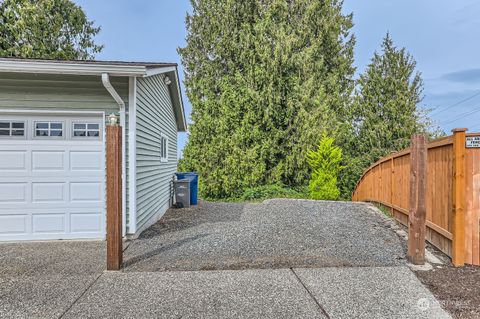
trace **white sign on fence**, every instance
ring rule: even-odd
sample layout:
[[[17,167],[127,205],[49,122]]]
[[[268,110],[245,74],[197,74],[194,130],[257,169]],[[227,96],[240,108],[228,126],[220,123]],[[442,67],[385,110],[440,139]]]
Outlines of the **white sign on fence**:
[[[472,137],[466,137],[466,147],[469,148],[480,148],[480,136],[476,136]]]

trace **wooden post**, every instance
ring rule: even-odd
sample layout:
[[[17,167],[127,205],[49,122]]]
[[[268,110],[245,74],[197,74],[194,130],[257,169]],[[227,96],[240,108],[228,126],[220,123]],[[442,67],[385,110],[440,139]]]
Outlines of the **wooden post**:
[[[411,142],[410,165],[410,188],[409,211],[409,225],[408,248],[407,256],[409,261],[417,266],[425,263],[425,244],[426,222],[426,196],[427,174],[427,158],[426,137],[422,135],[413,135]]]
[[[452,261],[455,266],[463,266],[465,262],[465,222],[466,200],[466,145],[466,128],[458,128],[453,130],[453,150],[454,154],[453,159],[453,203],[452,207],[453,223],[453,228],[452,257]]]
[[[393,209],[394,203],[393,199],[394,193],[394,175],[395,171],[394,166],[394,161],[395,159],[394,154],[391,154],[390,171],[390,201],[391,209],[390,207],[391,213],[391,215],[393,219],[396,219],[394,208]]]
[[[122,266],[123,253],[122,240],[122,165],[122,156],[121,152],[122,146],[122,142],[121,127],[116,125],[108,125],[106,129],[106,144],[107,196],[107,270],[120,270]]]

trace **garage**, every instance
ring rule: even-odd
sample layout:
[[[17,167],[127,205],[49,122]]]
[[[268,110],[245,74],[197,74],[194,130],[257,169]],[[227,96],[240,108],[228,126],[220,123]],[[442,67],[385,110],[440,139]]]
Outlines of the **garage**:
[[[50,112],[43,113],[0,113],[0,240],[36,240],[105,238],[105,171],[104,138],[104,113],[94,114]]]
[[[0,58],[0,241],[78,239],[106,239],[106,144],[106,123],[115,119],[120,128],[121,160],[112,176],[121,177],[121,191],[110,198],[121,207],[122,233],[124,237],[135,238],[143,231],[158,221],[173,203],[172,188],[178,161],[177,142],[179,132],[186,132],[187,126],[176,63],[154,62],[52,60]]]

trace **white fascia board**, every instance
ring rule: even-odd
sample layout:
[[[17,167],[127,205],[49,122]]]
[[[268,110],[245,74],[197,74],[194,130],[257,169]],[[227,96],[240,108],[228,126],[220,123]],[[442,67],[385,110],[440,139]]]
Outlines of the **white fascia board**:
[[[174,72],[178,69],[174,66],[168,66],[166,67],[150,68],[146,70],[146,74],[143,76],[147,77],[170,72]]]
[[[169,67],[165,67],[153,68],[147,69],[146,74],[144,77],[154,76],[155,75],[173,72],[175,74],[176,82],[176,88],[178,96],[178,99],[180,103],[181,111],[183,119],[182,120],[185,130],[186,132],[188,128],[186,118],[185,111],[182,94],[181,92],[180,83],[177,66],[167,66]]]
[[[82,75],[100,75],[104,73],[108,73],[112,76],[145,76],[147,72],[147,68],[144,66],[130,65],[114,65],[93,63],[91,64],[61,63],[43,62],[21,61],[0,61],[0,72],[23,73],[55,74]]]
[[[183,124],[185,129],[185,133],[188,129],[188,126],[186,118],[185,110],[183,100],[182,94],[180,86],[180,81],[178,73],[178,71],[175,67],[176,86],[177,86],[178,97],[181,105],[181,111],[183,119]]]
[[[136,185],[136,124],[137,120],[136,117],[137,95],[137,81],[136,77],[129,77],[129,101],[128,105],[129,109],[128,112],[129,118],[128,123],[129,127],[128,136],[129,146],[128,150],[129,154],[129,168],[128,166],[129,174],[129,217],[128,234],[135,234],[137,229],[137,207],[136,202],[137,198]]]

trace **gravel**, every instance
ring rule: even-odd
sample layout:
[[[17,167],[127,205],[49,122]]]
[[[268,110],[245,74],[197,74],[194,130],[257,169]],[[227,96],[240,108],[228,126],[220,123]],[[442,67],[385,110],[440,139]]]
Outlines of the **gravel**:
[[[197,208],[169,210],[162,220],[147,230],[129,246],[125,253],[126,271],[208,270],[262,268],[320,267],[341,266],[393,266],[405,264],[405,254],[402,242],[384,219],[369,206],[361,203],[339,202],[323,202],[303,200],[277,199],[257,204],[201,202]]]

